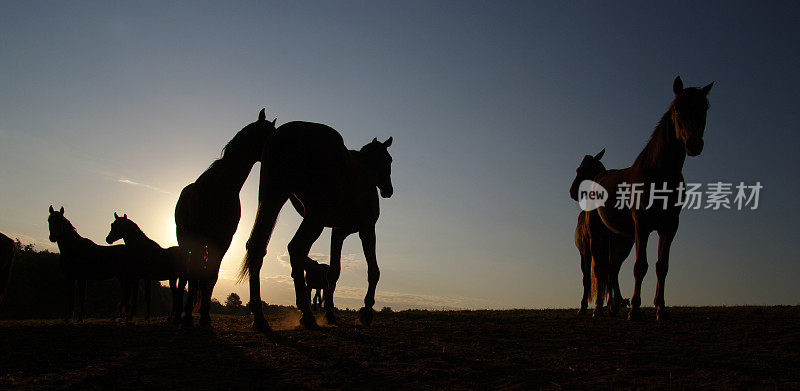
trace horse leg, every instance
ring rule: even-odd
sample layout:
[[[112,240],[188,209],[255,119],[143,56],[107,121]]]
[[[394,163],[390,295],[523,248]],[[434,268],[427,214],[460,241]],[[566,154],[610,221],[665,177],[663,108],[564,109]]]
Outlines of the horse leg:
[[[76,281],[68,278],[65,282],[67,293],[67,310],[64,322],[67,323],[71,321],[73,316],[74,310],[74,294],[76,287]]]
[[[607,238],[602,235],[594,234],[590,240],[592,263],[591,271],[594,284],[594,291],[595,307],[593,317],[601,317],[605,315],[604,302],[606,298],[606,292],[609,279],[609,251]]]
[[[648,241],[649,231],[645,230],[637,220],[635,230],[636,260],[634,266],[634,275],[635,279],[634,290],[631,300],[631,307],[629,315],[629,320],[641,320],[641,285],[648,268],[646,250]]]
[[[170,279],[169,282],[170,291],[172,295],[172,307],[167,321],[170,322],[174,320],[175,316],[176,308],[178,308],[179,304],[177,288],[177,279]]]
[[[591,255],[589,249],[583,249],[581,252],[581,264],[583,289],[583,293],[581,301],[580,309],[578,313],[580,315],[586,314],[588,307],[588,302],[589,294],[591,290]]]
[[[665,287],[665,279],[668,271],[669,261],[669,254],[671,245],[677,230],[677,223],[675,227],[671,227],[667,229],[659,231],[658,259],[656,263],[657,286],[654,301],[654,305],[656,309],[656,314],[657,320],[664,320],[668,319],[668,315],[665,303],[664,291]]]
[[[86,288],[87,284],[86,280],[78,280],[78,290],[79,308],[78,321],[83,323],[85,316],[86,292]]]
[[[260,202],[255,222],[246,245],[246,254],[244,262],[249,278],[250,298],[248,305],[253,316],[253,327],[256,331],[267,332],[271,330],[264,316],[260,292],[260,271],[266,251],[267,246],[281,208],[288,197],[275,193],[268,193],[264,195],[259,195]]]
[[[335,324],[336,322],[334,302],[333,298],[336,284],[340,275],[341,265],[341,253],[344,241],[351,232],[338,228],[333,228],[331,235],[330,265],[327,276],[328,285],[324,292],[324,306],[326,314],[326,320],[328,324]]]
[[[128,323],[132,321],[135,315],[138,299],[139,283],[139,279],[133,279],[130,283],[130,293],[128,299],[128,306],[126,315],[125,320]]]
[[[374,225],[367,228],[359,230],[359,234],[368,267],[368,288],[364,299],[365,307],[359,310],[359,322],[365,326],[369,326],[373,320],[374,314],[373,307],[375,303],[375,292],[377,284],[379,280],[380,274],[376,256],[376,238]]]
[[[310,299],[310,304],[312,311],[315,309],[316,303],[316,296],[313,296],[313,299],[310,298],[312,298],[311,294],[313,290],[314,289],[309,286],[306,287],[306,288],[308,292],[308,296]]]
[[[145,306],[146,304],[145,321],[148,321],[150,317],[151,295],[151,288],[152,288],[150,280],[144,280]]]
[[[210,308],[211,298],[215,284],[218,278],[214,277],[206,280],[200,280],[199,285],[201,296],[200,316],[199,325],[206,327],[211,327]]]
[[[198,280],[194,279],[190,279],[188,282],[188,292],[183,315],[182,323],[184,327],[193,327],[193,319],[192,315],[194,310],[194,301],[196,296],[198,292]]]
[[[296,233],[288,245],[288,251],[290,256],[291,274],[294,282],[297,308],[302,312],[301,323],[305,328],[310,329],[318,328],[317,324],[310,307],[310,301],[309,292],[306,287],[304,277],[304,265],[306,264],[310,248],[322,232],[324,226],[315,222],[306,217],[301,223]]]
[[[173,324],[180,324],[182,320],[183,308],[184,308],[183,295],[187,285],[187,279],[185,276],[178,279],[177,289],[173,301],[173,306],[174,313]]]

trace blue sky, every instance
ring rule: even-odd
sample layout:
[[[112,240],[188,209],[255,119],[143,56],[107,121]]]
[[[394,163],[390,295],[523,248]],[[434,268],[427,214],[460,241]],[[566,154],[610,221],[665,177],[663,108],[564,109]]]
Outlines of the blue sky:
[[[672,80],[679,74],[687,86],[702,86],[714,80],[703,154],[686,162],[683,173],[689,182],[762,182],[760,208],[754,211],[685,211],[672,253],[666,295],[668,304],[797,304],[800,297],[796,215],[790,208],[799,189],[796,179],[800,33],[796,18],[799,6],[793,2],[621,3],[335,2],[137,3],[132,4],[4,2],[0,10],[0,231],[47,247],[47,207],[63,205],[80,234],[102,243],[115,212],[126,213],[163,246],[175,244],[173,209],[181,188],[195,179],[219,154],[225,143],[263,108],[281,124],[293,120],[322,122],[338,129],[351,149],[392,135],[394,197],[383,201],[378,230],[378,257],[382,272],[376,306],[444,308],[576,307],[580,297],[580,269],[572,237],[579,209],[566,193],[582,156],[606,148],[605,163],[610,168],[630,166],[672,98]],[[282,304],[294,303],[285,248],[300,221],[293,210],[285,207],[269,248],[262,274],[264,300]],[[231,281],[241,259],[257,203],[257,165],[242,191],[243,217],[214,295],[220,299],[233,290],[247,297],[247,287]],[[366,269],[356,236],[346,242],[339,306],[359,307],[366,283]],[[624,296],[631,295],[633,260],[628,259],[620,276]],[[329,243],[327,230],[311,251],[325,262]],[[653,267],[645,280],[643,302],[651,303],[655,279]],[[655,235],[651,241],[650,264],[655,262]]]

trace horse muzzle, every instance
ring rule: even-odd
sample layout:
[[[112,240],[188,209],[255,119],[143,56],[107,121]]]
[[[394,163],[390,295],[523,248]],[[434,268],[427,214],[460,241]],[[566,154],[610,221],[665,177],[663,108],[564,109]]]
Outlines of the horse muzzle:
[[[694,139],[689,139],[686,143],[686,152],[688,156],[692,157],[697,156],[702,152],[704,145],[704,141],[698,137]]]
[[[382,198],[390,198],[393,194],[393,187],[391,186],[387,186],[389,187],[383,187],[379,188],[380,194]]]

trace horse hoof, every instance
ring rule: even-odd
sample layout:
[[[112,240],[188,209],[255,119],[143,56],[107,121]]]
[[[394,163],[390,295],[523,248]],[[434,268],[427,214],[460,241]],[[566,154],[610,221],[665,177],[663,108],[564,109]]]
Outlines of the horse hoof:
[[[337,319],[333,312],[326,312],[325,317],[327,324],[331,325],[335,325],[337,323]]]
[[[358,321],[359,325],[367,327],[370,326],[374,318],[374,310],[371,308],[362,307],[358,312]]]
[[[636,309],[632,308],[629,313],[628,320],[631,321],[640,321],[642,320],[642,316],[641,312],[637,307]]]
[[[193,323],[193,318],[191,317],[184,317],[181,321],[181,326],[184,328],[191,328],[194,326]]]
[[[670,314],[669,316],[669,311],[664,307],[658,307],[656,310],[656,317],[657,321],[665,321],[669,320]]]
[[[253,322],[252,327],[256,332],[263,333],[270,333],[272,330],[268,323],[267,323],[265,319],[261,319]]]
[[[603,307],[595,308],[595,309],[593,313],[593,318],[604,318],[606,314],[606,312],[604,308]]]
[[[307,314],[309,315],[303,315],[300,320],[300,323],[303,327],[304,328],[308,330],[314,330],[319,329],[319,326],[316,321],[313,315],[311,314]]]

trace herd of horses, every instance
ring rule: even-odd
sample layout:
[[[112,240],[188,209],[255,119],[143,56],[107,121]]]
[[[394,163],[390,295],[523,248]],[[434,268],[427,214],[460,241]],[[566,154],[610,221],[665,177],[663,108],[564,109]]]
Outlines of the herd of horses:
[[[201,325],[210,326],[210,302],[222,259],[229,247],[241,216],[239,193],[255,162],[261,162],[258,211],[238,278],[250,280],[250,307],[255,330],[270,331],[262,311],[259,273],[279,211],[288,200],[303,220],[288,246],[297,307],[302,313],[300,324],[307,328],[318,328],[312,312],[311,292],[315,288],[314,307],[324,307],[326,322],[336,324],[334,295],[340,272],[343,240],[358,232],[368,267],[368,288],[357,319],[364,326],[373,321],[376,287],[380,276],[375,249],[375,225],[379,216],[379,197],[392,197],[390,138],[383,142],[374,139],[359,150],[348,150],[339,132],[323,124],[291,121],[276,128],[276,119],[268,122],[263,108],[256,121],[244,127],[224,148],[221,158],[213,162],[196,180],[182,190],[174,212],[178,245],[165,249],[148,237],[127,215],[115,215],[104,246],[80,236],[65,215],[63,206],[57,211],[50,205],[48,221],[51,241],[59,245],[60,264],[67,281],[68,319],[85,317],[86,280],[119,279],[121,290],[120,315],[132,319],[139,281],[145,281],[146,318],[150,316],[150,281],[168,281],[173,295],[172,322],[193,325],[193,312],[199,312]],[[653,132],[647,144],[629,168],[608,171],[601,161],[605,151],[584,157],[570,189],[570,197],[579,202],[578,186],[589,179],[608,189],[609,199],[616,200],[620,183],[643,183],[641,202],[620,208],[604,206],[580,213],[575,234],[583,275],[583,291],[580,313],[587,312],[589,299],[595,300],[594,316],[604,316],[606,299],[610,315],[628,304],[619,291],[618,273],[624,260],[636,245],[635,285],[628,318],[641,319],[641,284],[647,270],[646,247],[649,234],[654,230],[659,234],[658,259],[656,263],[657,286],[654,303],[658,320],[667,318],[664,294],[670,247],[678,227],[680,209],[677,189],[683,185],[682,167],[686,156],[697,156],[702,152],[709,93],[713,85],[684,88],[679,76],[673,82],[674,99]],[[332,227],[330,265],[320,264],[308,257],[309,250],[325,227]],[[0,233],[0,300],[8,282],[15,244]],[[651,184],[664,185],[670,194],[667,208],[647,208]],[[73,308],[77,290],[79,307],[77,314]],[[187,300],[182,298],[188,284]],[[121,239],[125,244],[112,245]]]

